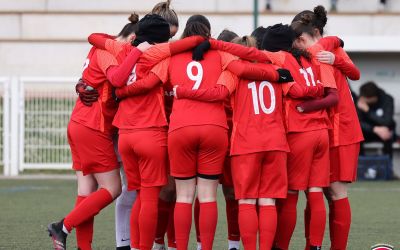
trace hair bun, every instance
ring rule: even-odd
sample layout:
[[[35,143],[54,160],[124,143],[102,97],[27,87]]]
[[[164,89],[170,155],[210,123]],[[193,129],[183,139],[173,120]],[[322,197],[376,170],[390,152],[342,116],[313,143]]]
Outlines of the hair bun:
[[[165,3],[166,10],[167,9],[171,8],[170,7],[171,1],[173,0],[167,0]]]
[[[139,19],[139,15],[136,13],[132,13],[128,18],[129,21],[134,24],[138,23]]]
[[[321,5],[319,5],[314,8],[314,10],[315,20],[319,27],[323,28],[326,25],[327,21],[327,13],[326,8]]]

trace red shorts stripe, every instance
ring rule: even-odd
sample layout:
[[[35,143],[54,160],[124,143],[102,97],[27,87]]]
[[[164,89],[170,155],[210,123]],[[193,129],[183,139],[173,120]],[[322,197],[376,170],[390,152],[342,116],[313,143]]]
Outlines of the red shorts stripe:
[[[71,120],[67,129],[68,140],[71,150],[73,165],[73,169],[77,171],[82,171],[84,175],[96,173],[101,173],[110,171],[119,168],[119,164],[114,149],[113,141],[111,137],[99,131],[87,127]]]
[[[360,143],[354,143],[356,144],[345,145],[334,147],[330,149],[330,183],[339,181],[344,182],[352,182],[356,181],[357,175],[358,159],[360,148]]]
[[[221,174],[227,150],[228,144],[227,129],[219,126],[211,125],[203,125],[201,126],[189,126],[177,129],[169,133],[168,138],[168,151],[170,160],[171,176],[185,178],[195,176],[198,174],[211,175],[217,175]]]
[[[291,153],[290,151],[288,154],[288,162],[287,166],[288,172],[288,190],[305,190],[311,187],[325,187],[329,186],[330,165],[329,156],[329,138],[327,129],[322,129],[318,130],[303,132],[289,133],[287,137]]]
[[[286,170],[287,156],[287,152],[277,151],[266,151],[268,152],[263,152],[241,155],[236,155],[231,157],[232,161],[232,172],[235,194],[235,199],[277,198],[286,198],[287,192],[287,174]]]
[[[140,130],[132,132],[119,134],[119,140],[118,147],[122,160],[127,179],[128,191],[140,189],[140,187],[155,187],[167,184],[167,132],[160,130]]]

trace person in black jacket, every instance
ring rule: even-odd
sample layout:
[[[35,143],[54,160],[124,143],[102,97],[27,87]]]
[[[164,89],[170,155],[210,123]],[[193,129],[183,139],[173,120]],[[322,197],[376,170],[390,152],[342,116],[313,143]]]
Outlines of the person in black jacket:
[[[394,112],[394,101],[393,97],[389,95],[379,88],[377,86],[374,82],[367,82],[360,87],[360,95],[357,102],[358,113],[364,137],[366,142],[376,141],[384,143],[383,153],[392,157],[392,144],[394,140],[395,122],[393,118]]]

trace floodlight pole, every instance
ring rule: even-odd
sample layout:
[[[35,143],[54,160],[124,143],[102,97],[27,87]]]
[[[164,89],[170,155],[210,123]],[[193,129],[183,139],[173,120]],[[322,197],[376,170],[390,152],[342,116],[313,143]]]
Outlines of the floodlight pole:
[[[254,28],[255,30],[258,26],[258,14],[259,16],[258,8],[258,0],[254,0],[253,18],[254,24]]]

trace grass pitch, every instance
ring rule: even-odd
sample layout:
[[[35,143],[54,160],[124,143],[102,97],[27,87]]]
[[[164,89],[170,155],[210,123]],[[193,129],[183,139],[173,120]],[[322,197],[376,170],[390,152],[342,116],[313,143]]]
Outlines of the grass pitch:
[[[37,250],[53,249],[50,240],[45,230],[48,223],[59,219],[71,210],[75,201],[76,182],[72,180],[0,180],[0,249],[24,249]],[[353,250],[365,250],[378,243],[387,243],[393,245],[396,249],[400,247],[400,182],[395,180],[390,182],[360,182],[353,185],[350,190],[350,195],[353,217],[348,249]],[[104,210],[96,217],[93,249],[109,250],[114,248],[114,204]],[[225,207],[222,193],[219,189],[219,221],[214,245],[214,249],[220,250],[227,249]],[[304,195],[300,196],[298,207],[298,220],[295,232],[291,242],[290,249],[304,249],[303,228],[303,221]],[[68,238],[67,246],[71,249],[75,249],[75,235],[71,234]],[[329,249],[329,235],[327,230],[323,249]],[[192,237],[190,249],[195,249],[195,242]]]

